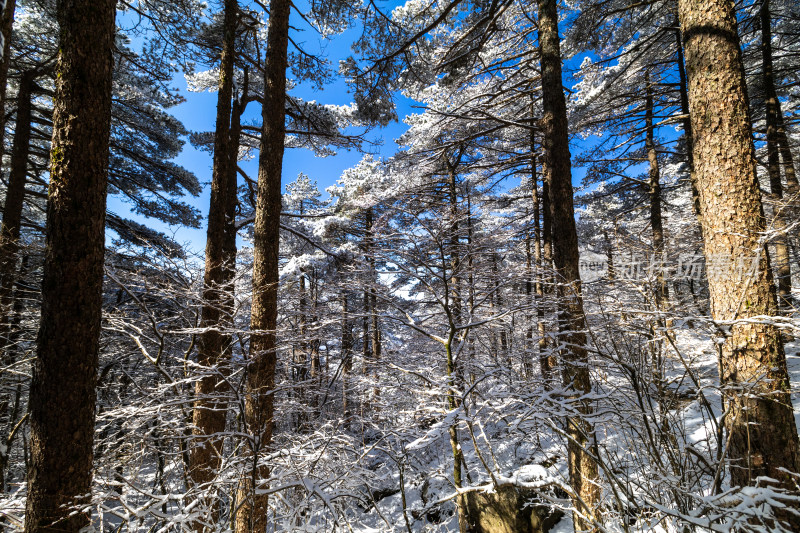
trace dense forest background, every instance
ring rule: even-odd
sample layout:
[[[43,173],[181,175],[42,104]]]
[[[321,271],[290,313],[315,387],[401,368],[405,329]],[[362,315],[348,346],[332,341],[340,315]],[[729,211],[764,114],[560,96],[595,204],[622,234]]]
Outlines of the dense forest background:
[[[0,27],[4,45],[0,70],[0,522],[7,531],[463,532],[467,533],[612,532],[800,532],[800,193],[795,158],[800,156],[800,3],[792,0],[411,0],[400,2],[325,0],[6,0]]]

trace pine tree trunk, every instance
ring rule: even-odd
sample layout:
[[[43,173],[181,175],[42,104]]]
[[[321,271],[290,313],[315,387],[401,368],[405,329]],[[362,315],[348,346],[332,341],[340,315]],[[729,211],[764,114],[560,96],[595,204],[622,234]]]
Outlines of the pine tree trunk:
[[[786,201],[788,208],[786,217],[792,220],[797,220],[800,216],[800,183],[798,180],[794,163],[794,158],[787,137],[780,101],[778,101],[778,125],[777,129],[779,148],[781,159],[783,165],[787,196]],[[793,250],[797,250],[800,246],[800,238],[795,231],[794,236],[789,242]],[[795,252],[795,260],[796,268],[800,270],[800,260],[797,260],[797,255]]]
[[[774,240],[775,252],[775,266],[778,290],[778,302],[779,308],[787,311],[791,309],[791,267],[786,232],[786,210],[783,204],[783,189],[781,177],[778,132],[779,101],[775,86],[774,79],[771,38],[771,20],[769,0],[763,0],[760,11],[761,27],[762,78],[766,111],[767,167],[769,179],[771,196],[774,203],[773,226],[777,234]]]
[[[652,237],[652,247],[653,251],[651,264],[656,270],[655,276],[654,299],[656,311],[664,311],[668,296],[668,290],[662,267],[665,263],[664,233],[662,221],[660,171],[655,140],[655,130],[653,122],[654,104],[649,72],[645,73],[645,118],[646,132],[645,145],[648,161],[648,192],[650,207],[649,212]],[[667,324],[660,315],[650,326],[649,334],[651,339],[649,343],[652,360],[652,376],[655,382],[659,401],[663,396],[663,380],[662,343],[657,340],[656,325],[662,328]]]
[[[368,376],[371,368],[372,354],[370,340],[369,326],[370,322],[370,304],[369,289],[365,289],[363,292],[363,296],[362,339],[362,373],[364,376]],[[368,394],[366,394],[365,401],[365,405],[368,405]]]
[[[18,91],[15,134],[12,147],[11,166],[3,211],[2,227],[0,229],[0,360],[6,364],[6,354],[9,344],[11,310],[13,305],[13,287],[17,278],[16,268],[26,183],[32,121],[32,94],[35,83],[33,73],[24,73],[21,78]]]
[[[252,301],[250,355],[247,367],[245,413],[244,419],[251,439],[248,445],[251,468],[241,479],[237,500],[239,507],[236,518],[236,533],[262,532],[266,529],[268,495],[255,493],[269,475],[269,467],[258,464],[258,457],[269,451],[273,431],[275,374],[277,354],[276,339],[279,272],[279,230],[281,207],[281,183],[285,130],[286,75],[290,6],[289,0],[271,0],[264,74],[264,94],[262,108],[262,131],[260,147],[258,189],[254,238],[253,296]]]
[[[492,269],[494,289],[493,294],[494,303],[492,305],[494,308],[493,314],[498,314],[502,313],[504,304],[502,296],[501,286],[498,262],[498,254],[492,253]],[[500,344],[498,359],[502,354],[502,358],[507,366],[509,371],[513,370],[513,366],[511,360],[507,331],[505,325],[502,321],[498,320],[497,322],[499,330],[498,336]]]
[[[734,7],[733,0],[679,0],[679,15],[685,43],[692,127],[695,134],[695,163],[701,207],[705,254],[710,267],[708,271],[712,316],[717,321],[741,320],[749,317],[776,314],[776,299],[768,258],[758,242],[766,228],[760,195]],[[790,479],[780,468],[798,472],[798,438],[788,389],[789,385],[784,351],[778,329],[765,322],[743,323],[733,324],[721,354],[722,381],[727,386],[726,403],[732,413],[725,419],[730,436],[729,455],[732,485],[748,485],[758,476],[769,476],[791,488]],[[756,269],[751,269],[749,262],[754,256]]]
[[[22,381],[28,380],[20,376],[5,385],[10,388],[12,384],[16,380],[15,392],[3,400],[9,403],[3,406],[3,410],[7,415],[5,421],[6,426],[4,442],[4,446],[0,451],[0,492],[5,492],[7,488],[6,470],[8,466],[9,458],[12,452],[12,446],[16,435],[22,427],[22,423],[28,415],[24,415],[20,418],[22,395]],[[9,345],[5,354],[6,361],[2,364],[6,366],[13,363],[22,352],[18,344],[22,332],[20,325],[25,307],[25,294],[28,290],[16,285],[11,299],[13,303],[12,318],[9,329]],[[17,276],[18,280],[25,280],[29,271],[29,255],[23,255]],[[7,412],[10,405],[11,411]]]
[[[463,325],[464,317],[464,302],[462,296],[462,274],[464,262],[462,255],[464,251],[461,244],[462,227],[460,222],[461,212],[458,193],[458,168],[464,151],[460,148],[452,163],[445,157],[445,162],[447,169],[447,195],[449,223],[448,232],[448,249],[450,273],[448,281],[449,287],[449,293],[446,298],[450,309],[450,326],[459,327]],[[455,370],[459,381],[463,379],[463,368],[459,365]],[[457,330],[461,332],[454,338],[460,338],[459,342],[463,341],[463,337],[467,332],[463,330]]]
[[[465,193],[467,205],[466,208],[466,221],[467,229],[466,234],[467,266],[467,303],[470,317],[475,317],[475,292],[474,269],[474,260],[473,245],[474,241],[471,204],[471,190],[467,183]],[[475,347],[474,336],[470,330],[465,333],[467,336],[467,355],[466,359],[462,364],[462,369],[465,375],[469,375],[471,384],[475,382],[475,376],[473,366]]]
[[[538,342],[539,361],[542,378],[545,383],[552,382],[555,363],[551,354],[547,353],[547,340],[546,333],[543,278],[545,267],[543,256],[542,229],[540,219],[543,202],[540,202],[538,190],[538,178],[533,134],[531,134],[532,168],[531,168],[533,216],[533,232],[534,262],[536,270],[535,286]],[[549,227],[549,214],[544,214],[548,221]]]
[[[787,190],[790,197],[790,204],[796,206],[800,206],[800,184],[797,177],[794,160],[788,140],[781,108],[779,100],[777,110],[778,115],[777,136],[780,149],[780,153],[784,169],[784,175],[786,180]]]
[[[213,491],[211,484],[220,466],[223,440],[219,435],[226,429],[226,404],[220,398],[224,393],[224,381],[219,374],[230,357],[232,338],[225,330],[230,328],[232,320],[232,283],[236,257],[235,228],[234,214],[236,197],[238,138],[233,138],[231,124],[235,53],[235,38],[238,14],[238,0],[226,0],[224,7],[224,38],[221,56],[211,191],[207,235],[203,297],[200,326],[204,331],[199,335],[198,352],[198,363],[203,368],[204,376],[196,383],[193,416],[193,433],[196,439],[190,453],[190,477],[196,489],[209,496],[202,502],[211,512],[211,521],[215,521],[219,511],[219,498],[210,495]],[[195,531],[204,531],[203,521],[197,521],[192,526]]]
[[[314,394],[308,386],[310,374],[309,369],[309,349],[307,323],[306,278],[305,271],[301,267],[299,283],[299,315],[298,320],[299,324],[299,349],[293,349],[294,355],[294,364],[296,369],[294,391],[298,400],[298,418],[297,431],[302,433],[311,430],[308,421],[309,415],[307,407],[311,405],[310,394]]]
[[[16,5],[16,0],[6,0],[6,5],[0,18],[0,32],[2,35],[4,44],[0,61],[0,138],[5,138],[6,124],[6,113],[7,91],[8,72],[10,64],[12,32]],[[0,143],[0,164],[2,164],[5,148],[4,143]]]
[[[98,353],[101,322],[107,175],[108,171],[112,80],[112,50],[114,41],[116,0],[62,0],[58,5],[57,17],[60,29],[60,51],[57,69],[46,229],[46,245],[42,286],[41,319],[30,391],[30,455],[25,525],[25,532],[76,531],[89,524],[86,496],[91,489]]]
[[[372,226],[373,222],[373,207],[365,209],[364,251],[367,269],[366,275],[368,287],[364,292],[364,315],[363,326],[364,343],[363,347],[364,363],[364,375],[372,377],[374,384],[372,392],[366,391],[363,405],[366,411],[372,407],[372,400],[378,398],[379,392],[377,381],[378,362],[381,355],[381,343],[377,312],[376,271],[375,258],[373,249],[375,245]]]
[[[696,181],[694,159],[694,138],[691,123],[688,99],[688,92],[685,67],[684,46],[678,20],[675,20],[674,25],[676,29],[674,33],[676,42],[676,60],[679,76],[679,90],[682,116],[681,123],[684,133],[685,146],[693,203],[693,208],[696,216],[700,216],[699,194]]]
[[[377,290],[375,286],[377,280],[374,254],[368,258],[370,269],[370,280],[373,285],[370,289],[371,334],[372,340],[372,376],[374,381],[373,398],[378,401],[380,394],[380,388],[378,382],[378,367],[381,357],[382,346],[377,307]]]
[[[542,261],[543,267],[547,270],[553,268],[553,228],[551,202],[550,185],[547,176],[543,176],[542,181],[542,202],[541,206],[542,210]],[[545,170],[543,162],[543,174]]]
[[[532,231],[528,229],[525,236],[526,277],[525,283],[524,300],[527,305],[535,305],[533,288],[534,284],[533,280],[535,275],[533,266],[534,264],[532,248]],[[533,375],[533,341],[534,319],[530,309],[525,314],[526,331],[525,336],[525,349],[523,359],[523,370],[526,379],[531,379]]]
[[[460,398],[455,394],[460,384],[459,374],[453,354],[453,345],[456,341],[458,328],[461,324],[462,303],[459,291],[460,280],[459,275],[461,262],[459,246],[459,216],[457,186],[457,173],[458,161],[452,163],[446,159],[445,163],[447,167],[447,197],[449,217],[449,223],[447,239],[448,243],[448,262],[445,266],[451,270],[448,279],[449,290],[445,300],[449,305],[449,333],[446,348],[446,354],[448,393],[448,409],[453,410],[458,409],[460,405]],[[463,454],[459,442],[457,422],[449,427],[449,435],[453,460],[453,476],[455,488],[463,487],[462,472]],[[460,533],[470,533],[472,529],[468,506],[465,497],[459,496],[456,500]]]
[[[650,219],[652,235],[653,255],[653,265],[657,268],[655,294],[656,308],[662,311],[668,297],[668,290],[662,269],[657,266],[664,262],[664,231],[662,222],[660,172],[655,141],[655,132],[653,124],[653,102],[652,89],[648,73],[646,77],[645,101],[646,123],[646,138],[645,142],[649,167],[648,177],[650,208]]]
[[[586,328],[579,271],[579,254],[574,210],[570,155],[569,148],[566,103],[563,91],[557,5],[556,0],[538,0],[539,12],[539,40],[542,70],[544,175],[550,186],[552,224],[556,230],[553,234],[553,258],[557,279],[559,302],[559,329],[568,348],[564,351],[563,382],[571,397],[577,414],[567,420],[569,474],[571,488],[576,492],[573,501],[576,511],[573,515],[576,531],[591,529],[600,498],[598,485],[598,465],[591,455],[595,447],[594,429],[588,419],[593,411],[590,401],[579,399],[591,391],[586,344]]]
[[[342,306],[341,331],[342,387],[342,410],[345,421],[345,427],[349,427],[352,414],[352,408],[348,398],[349,377],[352,371],[353,343],[353,326],[352,322],[349,318],[348,301],[347,292],[343,291],[341,297]]]
[[[320,355],[320,340],[316,334],[319,330],[317,316],[319,303],[318,300],[318,290],[316,278],[316,271],[312,268],[310,277],[306,276],[309,281],[309,291],[312,302],[311,310],[309,314],[311,329],[314,332],[310,339],[311,371],[312,378],[316,378],[314,385],[314,391],[313,406],[317,408],[318,402],[316,396],[319,392],[322,378],[322,363]]]
[[[14,286],[18,278],[17,263],[22,213],[24,202],[32,118],[32,95],[34,84],[34,74],[29,72],[23,74],[20,80],[17,98],[17,113],[14,139],[12,147],[11,166],[3,211],[3,219],[0,231],[0,364],[5,367],[13,363],[13,330],[12,317],[17,318],[13,312],[15,291]],[[0,420],[6,418],[13,394],[9,393],[0,398]],[[13,416],[7,419],[9,425],[13,423]]]
[[[456,395],[456,366],[452,351],[452,347],[455,337],[455,329],[451,323],[449,334],[445,348],[446,354],[446,366],[448,390],[447,395],[447,403],[449,411],[454,411],[460,407],[459,399]],[[448,431],[453,460],[453,484],[456,489],[461,489],[463,485],[462,465],[464,461],[463,452],[459,442],[457,422],[449,426]],[[459,495],[456,500],[459,528],[459,533],[472,533],[473,529],[466,499],[463,495]]]
[[[547,177],[543,175],[542,180],[541,209],[541,244],[542,254],[540,262],[541,273],[540,280],[542,291],[539,306],[539,339],[540,349],[543,354],[540,363],[545,381],[545,387],[550,388],[556,378],[555,373],[557,366],[557,360],[555,352],[545,353],[548,349],[548,343],[545,319],[545,315],[548,310],[547,300],[545,298],[545,294],[552,294],[554,289],[552,274],[553,264],[553,246],[552,215],[550,195],[550,187]],[[545,169],[543,163],[542,167],[543,173]],[[551,300],[549,307],[553,307]]]
[[[459,288],[461,283],[460,278],[461,261],[460,254],[460,234],[458,198],[457,189],[457,169],[458,163],[451,165],[448,160],[448,180],[447,184],[448,190],[448,204],[450,221],[448,230],[449,252],[448,250],[450,274],[448,282],[449,286],[449,293],[447,298],[450,302],[451,312],[451,318],[454,325],[461,325],[462,303]]]
[[[607,230],[603,229],[603,238],[606,248],[606,255],[608,267],[608,279],[611,281],[615,280],[616,276],[614,262],[613,244],[608,234]]]

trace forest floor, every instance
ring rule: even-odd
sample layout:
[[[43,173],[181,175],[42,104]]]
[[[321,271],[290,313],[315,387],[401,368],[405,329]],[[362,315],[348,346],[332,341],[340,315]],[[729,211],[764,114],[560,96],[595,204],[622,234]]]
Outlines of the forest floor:
[[[445,424],[440,422],[432,427],[424,437],[406,447],[405,495],[408,523],[403,518],[402,493],[392,488],[400,485],[399,474],[395,465],[381,461],[377,455],[369,468],[383,471],[383,485],[377,492],[382,496],[375,506],[354,517],[352,530],[359,533],[393,532],[438,533],[458,532],[458,524],[452,499],[454,492],[451,480],[452,461]],[[544,458],[555,456],[563,457],[563,444],[556,439],[548,439],[543,432],[533,437],[525,432],[519,420],[510,411],[508,418],[484,418],[480,421],[482,437],[477,440],[485,458],[489,456],[505,479],[516,479],[524,483],[548,478],[567,483],[566,463],[562,460],[546,468],[541,467]],[[721,415],[716,348],[710,335],[691,324],[676,324],[674,330],[675,345],[696,374],[702,389],[717,418]],[[683,428],[684,442],[701,448],[712,442],[713,426],[696,397],[681,402],[675,410],[676,417]],[[624,429],[617,430],[613,424],[606,424],[598,433],[599,444],[610,459],[634,456],[640,452]],[[797,423],[800,428],[800,343],[799,339],[786,344],[787,361],[795,392],[793,399]],[[472,478],[468,485],[489,485],[491,481],[469,437],[462,434],[462,449]],[[677,384],[676,390],[694,391],[679,361],[665,350],[665,356],[673,364],[673,370],[667,376],[667,380]],[[599,372],[600,389],[625,388],[625,382],[611,372]],[[555,533],[569,533],[573,531],[571,513],[567,513],[550,532]],[[659,532],[665,529],[638,523],[634,530]],[[446,501],[438,505],[432,505],[438,501]]]

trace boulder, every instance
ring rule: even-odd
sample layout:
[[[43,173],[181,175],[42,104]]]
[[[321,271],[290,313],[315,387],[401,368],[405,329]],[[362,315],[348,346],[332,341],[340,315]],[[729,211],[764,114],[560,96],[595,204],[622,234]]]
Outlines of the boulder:
[[[543,501],[534,491],[509,485],[502,487],[494,492],[484,492],[480,491],[470,492],[464,495],[472,528],[471,533],[547,533],[560,521],[564,514],[560,509],[553,508],[550,504]]]

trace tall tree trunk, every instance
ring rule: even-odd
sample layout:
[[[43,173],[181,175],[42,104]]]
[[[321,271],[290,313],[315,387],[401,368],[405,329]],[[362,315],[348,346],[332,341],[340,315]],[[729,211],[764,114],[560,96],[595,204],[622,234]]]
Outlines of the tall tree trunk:
[[[11,56],[10,46],[16,5],[16,0],[6,0],[6,5],[0,18],[0,34],[2,34],[3,40],[2,58],[0,58],[0,138],[5,138],[6,118],[7,82]],[[4,143],[0,143],[0,164],[2,164],[4,153]]]
[[[5,361],[9,342],[13,287],[17,278],[16,268],[24,200],[32,121],[32,95],[35,82],[33,73],[27,72],[21,76],[18,93],[15,134],[12,147],[11,166],[3,211],[2,227],[0,229],[0,361]]]
[[[445,297],[448,307],[449,333],[446,346],[446,356],[448,392],[448,409],[453,410],[460,408],[460,399],[456,392],[461,384],[459,373],[453,353],[453,346],[458,337],[458,328],[462,320],[462,303],[459,290],[461,262],[459,243],[460,239],[459,228],[459,215],[457,185],[457,170],[461,156],[459,154],[454,163],[445,158],[447,177],[447,194],[449,225],[447,231],[448,251],[450,275],[448,279],[449,290]],[[462,473],[463,453],[459,443],[458,426],[457,421],[448,428],[453,460],[453,476],[455,488],[463,487]],[[472,529],[466,497],[460,495],[456,500],[460,533],[469,533]]]
[[[58,3],[57,17],[60,29],[59,58],[57,69],[46,229],[46,245],[42,286],[41,319],[30,391],[30,456],[25,524],[25,532],[76,531],[89,524],[89,513],[82,508],[91,489],[98,353],[101,321],[104,253],[104,231],[109,150],[114,32],[116,0],[63,0]]]
[[[552,269],[554,265],[553,260],[553,227],[551,201],[550,184],[547,176],[543,176],[542,181],[542,202],[541,206],[542,210],[542,261],[543,267],[547,270]],[[543,174],[545,170],[543,161]]]
[[[451,327],[449,336],[445,347],[446,351],[446,364],[448,391],[447,395],[448,409],[454,411],[460,407],[459,401],[455,394],[456,386],[456,367],[452,351],[452,347],[455,337],[455,330]],[[461,489],[463,485],[462,463],[464,462],[463,452],[459,442],[457,422],[450,425],[448,430],[453,460],[453,483],[456,489]],[[459,528],[460,533],[469,533],[473,531],[468,503],[464,495],[459,495],[456,500]]]
[[[589,420],[593,410],[589,401],[581,398],[591,392],[586,345],[586,328],[579,271],[579,254],[574,209],[566,104],[563,91],[557,4],[556,0],[538,0],[539,12],[539,40],[542,70],[544,175],[550,186],[552,222],[557,231],[553,235],[553,258],[557,279],[559,302],[559,328],[567,348],[564,353],[563,382],[571,397],[575,414],[568,418],[567,424],[570,485],[576,494],[572,501],[576,511],[573,515],[576,531],[591,529],[600,500],[598,481],[598,466],[592,455],[595,445],[594,429]]]
[[[318,336],[318,312],[319,303],[318,298],[319,294],[318,289],[318,281],[316,278],[316,270],[312,268],[310,277],[306,276],[309,281],[309,292],[312,302],[311,310],[309,314],[311,325],[311,330],[313,334],[310,339],[311,372],[311,376],[315,378],[315,388],[314,395],[318,394],[322,380],[322,363],[320,355],[320,340]],[[318,406],[316,396],[313,400],[314,407]]]
[[[695,134],[695,165],[700,196],[706,260],[718,262],[708,272],[712,317],[719,321],[739,320],[754,316],[773,315],[777,308],[768,256],[760,248],[760,239],[766,227],[759,191],[741,54],[733,0],[679,0],[679,15],[685,43],[692,127]],[[798,438],[792,409],[784,350],[778,329],[764,321],[733,323],[721,353],[722,380],[727,385],[726,402],[731,412],[725,420],[730,436],[729,454],[732,485],[748,485],[758,476],[769,476],[790,489],[792,480],[781,468],[798,473]],[[742,268],[741,260],[747,260],[755,255],[756,269]],[[800,526],[796,518],[792,522],[795,527]]]
[[[467,301],[469,317],[473,321],[475,314],[475,293],[474,270],[474,260],[473,245],[474,241],[471,202],[471,191],[468,182],[465,187],[466,204],[466,221],[467,229],[466,233],[467,273]],[[470,384],[475,383],[475,377],[473,365],[475,349],[474,336],[471,331],[465,331],[467,346],[467,356],[461,366],[465,376],[469,375]]]
[[[797,220],[800,215],[800,183],[798,180],[794,163],[794,158],[788,140],[782,112],[779,100],[778,103],[778,124],[777,131],[780,154],[784,170],[784,174],[786,181],[786,189],[787,195],[786,202],[788,206],[788,210],[787,217],[793,220]],[[795,231],[794,238],[789,242],[793,250],[797,250],[800,246],[800,238]],[[795,260],[796,268],[800,270],[800,260],[795,252]]]
[[[761,31],[762,77],[766,109],[767,168],[772,199],[774,203],[773,225],[777,234],[774,240],[775,252],[775,263],[778,291],[778,302],[779,308],[787,311],[791,309],[791,264],[789,258],[789,250],[786,233],[786,212],[783,202],[783,189],[781,177],[778,133],[779,115],[779,102],[774,80],[771,38],[771,20],[769,0],[763,0],[760,11]]]
[[[652,235],[653,253],[653,265],[657,270],[655,284],[655,301],[657,309],[662,311],[668,297],[668,290],[661,266],[664,262],[664,234],[662,221],[660,172],[655,141],[655,133],[653,122],[654,105],[649,73],[646,77],[645,99],[646,127],[646,138],[645,143],[649,165],[648,180],[648,194],[650,202],[650,219]]]
[[[553,381],[553,372],[556,362],[552,353],[548,353],[548,346],[545,320],[544,287],[543,279],[545,270],[550,268],[551,264],[545,259],[545,255],[551,256],[551,251],[544,255],[543,244],[546,231],[550,231],[549,199],[544,197],[550,190],[543,186],[543,197],[541,203],[539,198],[538,186],[537,159],[535,149],[535,140],[533,132],[531,132],[531,190],[533,210],[533,230],[534,260],[536,271],[535,287],[539,360],[541,374],[545,385]],[[543,232],[541,217],[542,213],[547,230]],[[548,249],[550,240],[546,239]]]
[[[28,415],[26,414],[19,418],[22,396],[22,378],[18,377],[5,385],[10,388],[14,380],[16,384],[14,393],[3,399],[8,403],[2,409],[7,413],[4,445],[0,451],[0,492],[6,492],[7,485],[6,471],[12,451],[12,446],[16,435],[20,430],[22,423]],[[18,342],[22,332],[20,325],[25,308],[25,293],[29,291],[18,284],[14,287],[12,319],[9,329],[10,340],[5,356],[7,362],[2,363],[6,366],[17,360],[21,352]],[[17,279],[24,280],[28,274],[29,268],[29,255],[23,255],[20,264],[20,268]],[[7,411],[10,405],[11,411]]]
[[[780,101],[778,101],[777,110],[778,117],[777,136],[779,144],[781,157],[784,168],[784,174],[787,186],[787,191],[791,197],[790,202],[795,206],[800,205],[800,182],[798,182],[793,156],[786,132]]]
[[[377,312],[376,269],[374,252],[373,217],[373,206],[365,210],[364,250],[367,270],[366,274],[368,287],[364,292],[364,315],[363,326],[364,343],[363,347],[364,363],[364,376],[371,376],[374,382],[373,392],[365,391],[364,407],[367,411],[372,404],[373,396],[376,400],[380,392],[377,382],[378,361],[381,355],[381,343]]]
[[[345,421],[345,427],[349,427],[352,414],[352,408],[348,398],[349,377],[352,371],[353,343],[353,324],[349,317],[347,291],[343,291],[341,297],[342,306],[341,331],[342,387],[342,410]]]
[[[12,363],[14,350],[12,337],[14,328],[12,319],[19,320],[14,312],[14,297],[19,295],[13,288],[18,278],[17,263],[22,213],[24,202],[28,157],[29,153],[32,115],[32,95],[34,84],[34,74],[29,72],[22,75],[17,96],[17,112],[15,132],[12,149],[11,166],[5,200],[2,225],[0,229],[0,364],[6,367]],[[8,424],[13,424],[13,419],[8,412],[14,394],[10,391],[0,398],[0,420],[9,415]]]
[[[298,431],[304,431],[308,429],[308,413],[305,408],[312,404],[309,394],[314,392],[307,386],[309,378],[309,370],[308,363],[310,354],[307,321],[308,316],[307,303],[306,281],[307,277],[305,269],[301,267],[299,281],[299,314],[298,318],[299,326],[299,353],[295,353],[295,363],[297,371],[295,388],[299,402],[303,407],[299,414]],[[304,216],[304,205],[301,199],[299,207],[299,214]],[[312,362],[310,373],[311,378],[315,376]]]
[[[526,305],[534,305],[534,293],[533,289],[535,272],[534,271],[534,262],[532,248],[532,231],[528,229],[525,236],[526,277],[525,284],[525,300]],[[523,360],[523,370],[526,379],[531,379],[533,375],[533,339],[534,319],[530,310],[527,310],[525,317],[526,332],[525,335],[525,346]]]
[[[700,213],[699,193],[697,187],[695,172],[694,155],[694,139],[690,117],[684,53],[684,46],[678,20],[674,21],[675,30],[674,32],[676,44],[676,61],[679,77],[679,90],[682,116],[681,123],[684,133],[684,138],[693,204],[695,215],[699,217]]]
[[[370,258],[371,281],[373,285],[370,289],[371,334],[372,340],[372,356],[373,360],[372,371],[372,375],[374,382],[373,396],[375,400],[379,400],[380,390],[378,382],[378,367],[381,357],[382,345],[377,308],[377,290],[374,284],[377,283],[374,256]]]
[[[494,287],[492,295],[493,301],[492,306],[494,309],[492,314],[498,314],[502,313],[504,304],[502,295],[497,253],[491,253],[492,269],[492,275]],[[507,330],[504,323],[498,319],[499,331],[498,337],[500,344],[500,348],[498,354],[498,362],[501,355],[510,373],[513,369],[513,365],[511,359],[508,340]]]
[[[457,174],[458,160],[452,165],[448,159],[447,163],[447,195],[449,215],[448,242],[448,248],[450,275],[448,280],[449,292],[447,299],[450,303],[451,320],[452,324],[457,326],[461,324],[462,304],[459,288],[461,264],[460,251],[460,237],[459,212],[457,186]]]
[[[307,407],[311,405],[309,393],[313,394],[309,385],[309,347],[307,325],[306,277],[304,269],[300,268],[299,285],[299,314],[298,318],[299,326],[299,338],[298,349],[293,347],[295,374],[294,392],[298,402],[298,422],[295,430],[301,433],[310,430],[308,422],[309,414]],[[301,204],[301,215],[302,213],[302,202]]]
[[[464,322],[464,302],[462,296],[462,275],[464,263],[463,252],[461,241],[462,228],[461,223],[461,209],[459,205],[458,184],[458,170],[464,150],[459,149],[453,162],[446,158],[447,174],[447,195],[449,223],[448,234],[448,248],[450,276],[448,281],[449,287],[449,293],[447,299],[450,309],[450,325],[456,327],[462,326]],[[453,330],[457,332],[454,338],[463,343],[467,330]],[[459,383],[463,378],[463,367],[459,364],[455,370]]]
[[[193,431],[196,441],[190,453],[190,477],[196,489],[208,495],[202,503],[210,509],[212,523],[219,514],[219,498],[212,495],[212,482],[220,465],[226,419],[226,405],[221,398],[225,381],[219,374],[229,359],[232,342],[231,334],[224,332],[232,325],[232,284],[236,255],[234,210],[236,198],[238,135],[234,139],[231,126],[238,0],[226,0],[224,7],[224,39],[221,53],[210,205],[208,222],[203,297],[200,326],[203,330],[199,337],[198,350],[198,362],[203,368],[204,376],[196,383],[193,416]],[[192,526],[195,531],[204,531],[203,522],[198,520]]]
[[[540,351],[544,354],[540,360],[546,388],[550,388],[555,378],[555,371],[558,363],[555,352],[548,345],[545,317],[547,310],[545,295],[552,294],[554,289],[552,273],[553,265],[553,238],[550,187],[547,176],[542,176],[541,213],[541,258],[539,262],[541,271],[540,280],[542,295],[539,302],[539,339]],[[542,168],[544,174],[545,166],[543,162]],[[546,353],[549,348],[550,353]]]
[[[651,264],[655,271],[654,303],[657,311],[664,311],[668,296],[668,289],[664,275],[665,256],[663,223],[662,223],[660,171],[655,140],[655,130],[653,122],[654,108],[652,89],[649,72],[645,76],[645,120],[646,126],[645,145],[648,161],[648,192],[650,207],[649,211],[652,239],[653,254]],[[656,384],[659,401],[663,398],[662,343],[657,340],[656,326],[663,328],[667,324],[662,316],[658,316],[655,321],[650,323],[650,349],[652,356],[652,363],[653,378]]]
[[[369,289],[365,289],[363,292],[363,297],[362,301],[363,305],[362,328],[362,372],[364,376],[368,376],[371,369],[372,353],[369,329],[370,321],[370,304]],[[368,398],[365,397],[366,404],[368,404]]]
[[[271,0],[269,6],[270,15],[268,28],[262,111],[262,132],[260,145],[258,189],[254,235],[253,297],[252,301],[250,355],[247,367],[245,413],[245,422],[252,439],[248,444],[252,469],[241,478],[237,499],[239,507],[236,519],[235,533],[262,532],[266,529],[268,494],[256,494],[257,486],[270,475],[268,466],[258,464],[258,457],[266,452],[271,444],[274,422],[274,398],[276,359],[276,341],[279,265],[279,230],[281,207],[281,183],[285,130],[286,75],[290,6],[290,0]]]
[[[608,279],[611,281],[615,280],[616,276],[614,264],[613,244],[610,238],[609,239],[608,231],[604,229],[603,232],[603,238],[606,248],[606,255],[608,267]]]
[[[364,374],[368,375],[371,367],[372,355],[372,350],[371,339],[369,331],[370,315],[370,291],[368,286],[364,291],[363,302],[364,311],[363,324],[363,360]],[[372,254],[372,246],[370,237],[372,226],[372,212],[371,208],[364,211],[364,226],[363,247],[365,258]],[[364,274],[368,280],[369,271]]]

